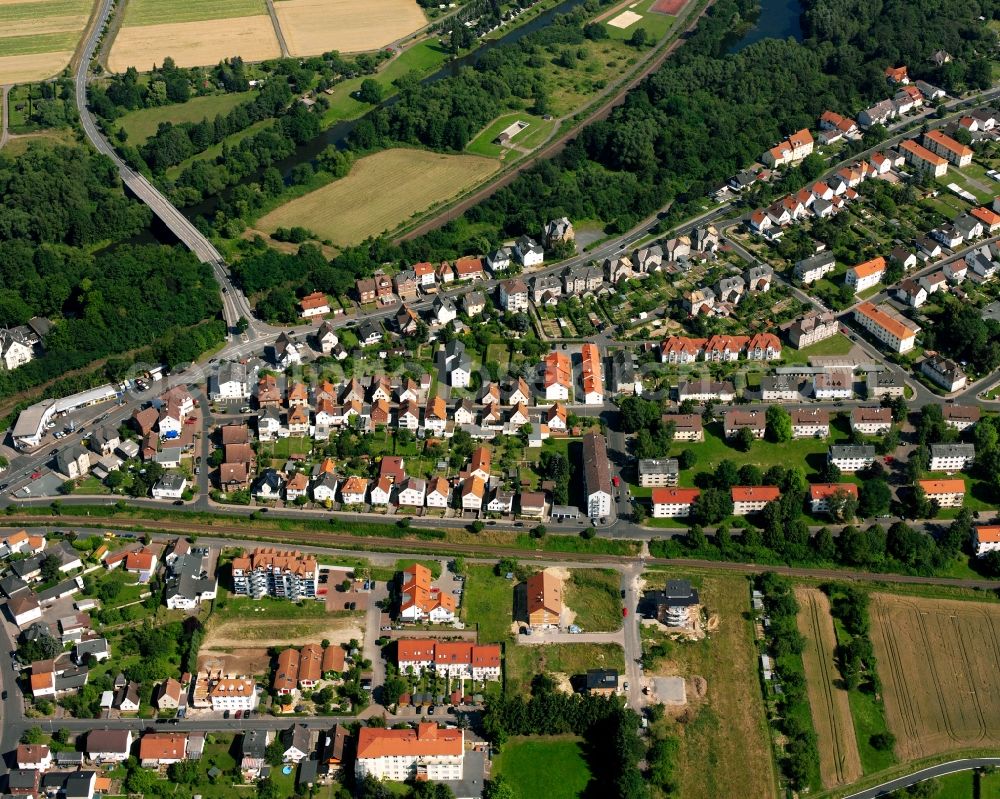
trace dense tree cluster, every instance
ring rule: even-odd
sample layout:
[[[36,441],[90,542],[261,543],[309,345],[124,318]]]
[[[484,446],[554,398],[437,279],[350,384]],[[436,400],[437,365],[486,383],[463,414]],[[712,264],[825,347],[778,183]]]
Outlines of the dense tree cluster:
[[[779,698],[780,713],[779,728],[786,738],[784,755],[781,759],[781,768],[792,787],[797,790],[807,788],[817,777],[819,758],[816,735],[812,721],[805,688],[805,677],[801,656],[805,641],[797,626],[796,618],[799,608],[790,579],[767,572],[758,579],[758,586],[764,595],[764,601],[771,623],[768,629],[771,643],[770,650],[774,658],[776,677],[781,683],[783,692]]]
[[[125,72],[115,75],[106,83],[92,83],[88,88],[88,103],[96,114],[106,120],[114,120],[129,111],[184,102],[196,95],[208,94],[220,87],[227,92],[242,92],[250,89],[243,60],[237,57],[222,62],[214,67],[200,67],[186,68],[178,67],[171,58],[166,58],[162,66],[151,71],[146,80],[141,80],[138,71],[133,67],[128,68]]]
[[[124,197],[111,160],[80,147],[34,148],[14,161],[0,156],[0,326],[21,325],[34,316],[49,317],[56,324],[44,341],[45,354],[18,369],[0,373],[0,396],[6,396],[74,371],[100,358],[160,343],[156,351],[145,355],[165,355],[170,363],[191,359],[220,340],[225,331],[220,325],[199,328],[199,322],[217,316],[221,303],[211,269],[182,248],[155,246],[124,246],[92,252],[92,245],[106,240],[119,241],[136,233],[149,222],[148,209]],[[79,376],[52,387],[52,391],[83,388],[92,378]]]
[[[292,93],[287,81],[272,80],[265,83],[261,90],[252,99],[238,105],[225,115],[218,115],[212,122],[205,118],[199,122],[170,123],[162,121],[157,131],[139,149],[139,155],[154,173],[159,173],[220,142],[234,133],[244,130],[257,122],[284,114],[292,102]],[[294,104],[289,112],[291,119],[282,127],[287,136],[295,133],[295,140],[301,143],[318,132],[318,121],[308,126],[300,133],[295,126],[301,124],[298,117],[311,116],[303,104]]]
[[[1000,366],[1000,322],[994,319],[983,319],[976,307],[946,297],[940,313],[935,316],[933,325],[924,326],[922,345],[927,349],[937,350],[958,361],[966,362],[978,373],[985,374]]]

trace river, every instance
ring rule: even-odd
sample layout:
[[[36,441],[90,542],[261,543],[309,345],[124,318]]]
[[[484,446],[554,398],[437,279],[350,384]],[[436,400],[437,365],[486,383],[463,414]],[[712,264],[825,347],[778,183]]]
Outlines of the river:
[[[728,52],[733,53],[739,52],[748,46],[767,38],[785,39],[789,37],[801,42],[803,36],[801,21],[802,9],[799,0],[760,0],[760,11],[754,25],[738,40],[729,47]]]
[[[483,42],[477,49],[447,63],[435,72],[423,79],[422,83],[430,83],[455,75],[461,68],[476,65],[486,53],[498,46],[512,44],[547,25],[559,14],[563,14],[582,4],[583,0],[564,0],[557,5],[497,39]],[[325,130],[313,139],[296,148],[295,152],[286,158],[276,162],[272,166],[280,171],[287,181],[292,170],[298,165],[312,161],[330,145],[343,148],[362,116],[356,119],[338,122]],[[201,216],[211,218],[214,214],[220,198],[214,195],[197,204],[181,209],[191,220]],[[242,184],[261,180],[263,169],[242,179]],[[383,102],[381,107],[390,107],[398,99],[394,96]],[[233,187],[229,187],[222,192],[222,196],[228,197]]]

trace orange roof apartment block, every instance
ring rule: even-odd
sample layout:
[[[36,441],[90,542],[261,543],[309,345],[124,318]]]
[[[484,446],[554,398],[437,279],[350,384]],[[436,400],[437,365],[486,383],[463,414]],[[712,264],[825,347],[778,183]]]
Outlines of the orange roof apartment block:
[[[928,130],[924,135],[924,145],[931,151],[944,158],[956,166],[961,167],[969,165],[972,160],[973,152],[971,148],[961,143],[939,130]]]
[[[433,780],[453,780],[462,778],[464,761],[464,730],[439,728],[435,723],[420,723],[416,729],[388,729],[364,727],[359,731],[356,764],[356,779],[363,780],[369,776],[379,780],[404,781],[408,779]]]
[[[581,371],[582,383],[585,404],[601,404],[604,400],[604,387],[603,383],[600,351],[597,345],[587,342],[582,347],[582,367]]]

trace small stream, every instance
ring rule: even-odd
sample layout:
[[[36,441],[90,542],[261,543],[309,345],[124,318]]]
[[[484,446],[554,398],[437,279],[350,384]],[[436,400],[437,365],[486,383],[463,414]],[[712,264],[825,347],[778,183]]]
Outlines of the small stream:
[[[564,0],[557,5],[497,39],[484,42],[476,49],[467,54],[448,62],[435,72],[423,79],[421,83],[431,83],[455,75],[461,68],[475,66],[485,54],[497,47],[514,43],[549,24],[555,16],[567,13],[583,2],[583,0]],[[311,162],[330,145],[343,149],[351,133],[364,116],[355,119],[338,122],[325,130],[313,139],[299,146],[293,154],[272,164],[287,180],[292,170],[301,164]],[[191,219],[201,216],[211,218],[215,212],[221,196],[213,196],[180,210]],[[263,169],[245,177],[240,183],[258,182],[262,179]],[[380,107],[390,107],[398,99],[394,96],[383,102]],[[234,187],[227,187],[222,193],[221,197],[228,197]]]

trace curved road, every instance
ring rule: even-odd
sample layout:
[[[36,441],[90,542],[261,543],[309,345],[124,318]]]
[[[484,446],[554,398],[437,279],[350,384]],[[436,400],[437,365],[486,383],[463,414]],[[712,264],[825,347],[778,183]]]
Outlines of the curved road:
[[[885,796],[893,791],[905,788],[927,780],[959,772],[980,768],[1000,766],[1000,758],[968,758],[948,762],[926,768],[914,773],[844,797],[843,799],[874,799]]]
[[[86,90],[90,63],[111,11],[113,0],[102,0],[95,24],[84,46],[75,77],[75,97],[84,133],[96,149],[114,162],[124,183],[137,198],[148,206],[183,244],[191,250],[201,262],[211,264],[222,291],[224,317],[231,330],[241,316],[251,322],[246,336],[251,340],[268,331],[267,326],[255,323],[251,307],[245,296],[229,281],[223,257],[210,241],[157,189],[143,176],[126,165],[101,133],[87,105]]]

